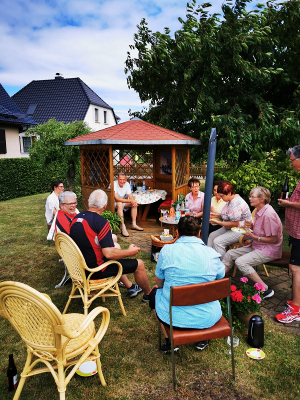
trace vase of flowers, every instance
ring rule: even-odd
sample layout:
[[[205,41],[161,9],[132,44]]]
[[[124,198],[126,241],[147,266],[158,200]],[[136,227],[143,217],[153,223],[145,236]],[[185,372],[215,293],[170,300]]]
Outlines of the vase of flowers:
[[[248,327],[249,321],[252,316],[256,314],[260,311],[260,306],[262,305],[263,299],[262,293],[265,291],[265,287],[261,284],[257,283],[253,286],[247,285],[248,280],[246,277],[242,277],[240,280],[244,285],[238,289],[235,285],[231,285],[231,292],[230,296],[231,300],[232,315],[237,317],[242,323]]]

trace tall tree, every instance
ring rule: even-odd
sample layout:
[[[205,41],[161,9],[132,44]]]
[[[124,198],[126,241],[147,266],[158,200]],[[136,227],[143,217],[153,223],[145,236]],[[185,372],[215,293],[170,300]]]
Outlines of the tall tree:
[[[210,132],[212,127],[216,127],[218,135],[218,156],[231,160],[237,159],[241,161],[274,148],[285,148],[299,143],[300,134],[299,123],[300,70],[298,65],[300,53],[300,2],[294,0],[281,3],[270,1],[265,4],[259,4],[250,12],[246,8],[250,0],[236,0],[234,6],[231,1],[225,0],[222,6],[222,14],[209,14],[210,2],[199,5],[193,0],[187,6],[186,19],[179,18],[182,27],[172,35],[167,27],[163,32],[151,32],[145,19],[137,26],[138,30],[134,37],[134,44],[130,46],[132,53],[128,52],[125,71],[129,88],[133,88],[139,95],[143,102],[150,101],[149,109],[145,109],[140,113],[132,113],[145,120],[201,139],[206,150]]]
[[[43,124],[28,130],[28,135],[33,134],[38,135],[39,140],[35,140],[29,150],[31,159],[46,169],[53,167],[56,172],[56,176],[53,176],[53,179],[67,179],[67,185],[69,186],[73,185],[75,176],[76,166],[80,174],[79,154],[80,156],[79,146],[67,146],[63,143],[68,140],[91,132],[90,128],[83,121],[76,121],[66,124],[59,122],[54,119],[51,119]]]

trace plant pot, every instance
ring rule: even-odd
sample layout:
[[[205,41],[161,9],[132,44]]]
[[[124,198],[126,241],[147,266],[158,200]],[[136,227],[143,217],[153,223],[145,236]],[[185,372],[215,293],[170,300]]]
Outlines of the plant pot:
[[[248,329],[249,325],[249,322],[252,316],[258,314],[256,313],[250,313],[246,315],[242,312],[241,311],[237,311],[237,317],[241,323],[243,323]]]

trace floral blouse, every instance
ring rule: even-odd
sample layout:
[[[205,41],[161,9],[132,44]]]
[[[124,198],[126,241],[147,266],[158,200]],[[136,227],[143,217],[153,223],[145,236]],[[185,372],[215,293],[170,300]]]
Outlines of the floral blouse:
[[[233,199],[229,202],[227,202],[225,206],[222,210],[221,213],[221,217],[223,221],[235,221],[252,220],[250,209],[247,203],[238,195],[238,196]]]

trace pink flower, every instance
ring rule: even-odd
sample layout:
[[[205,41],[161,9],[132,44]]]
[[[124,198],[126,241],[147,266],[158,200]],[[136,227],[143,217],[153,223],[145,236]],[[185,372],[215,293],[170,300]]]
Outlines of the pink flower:
[[[255,283],[254,286],[255,289],[259,291],[263,291],[264,293],[265,289],[265,288],[263,284],[259,283]]]
[[[247,277],[243,277],[239,279],[241,280],[240,281],[245,283],[248,282],[248,278]]]
[[[232,285],[231,286],[231,291],[233,292],[237,289],[236,286]]]
[[[260,304],[262,300],[261,297],[257,294],[253,296],[252,295],[252,299],[257,303]]]

